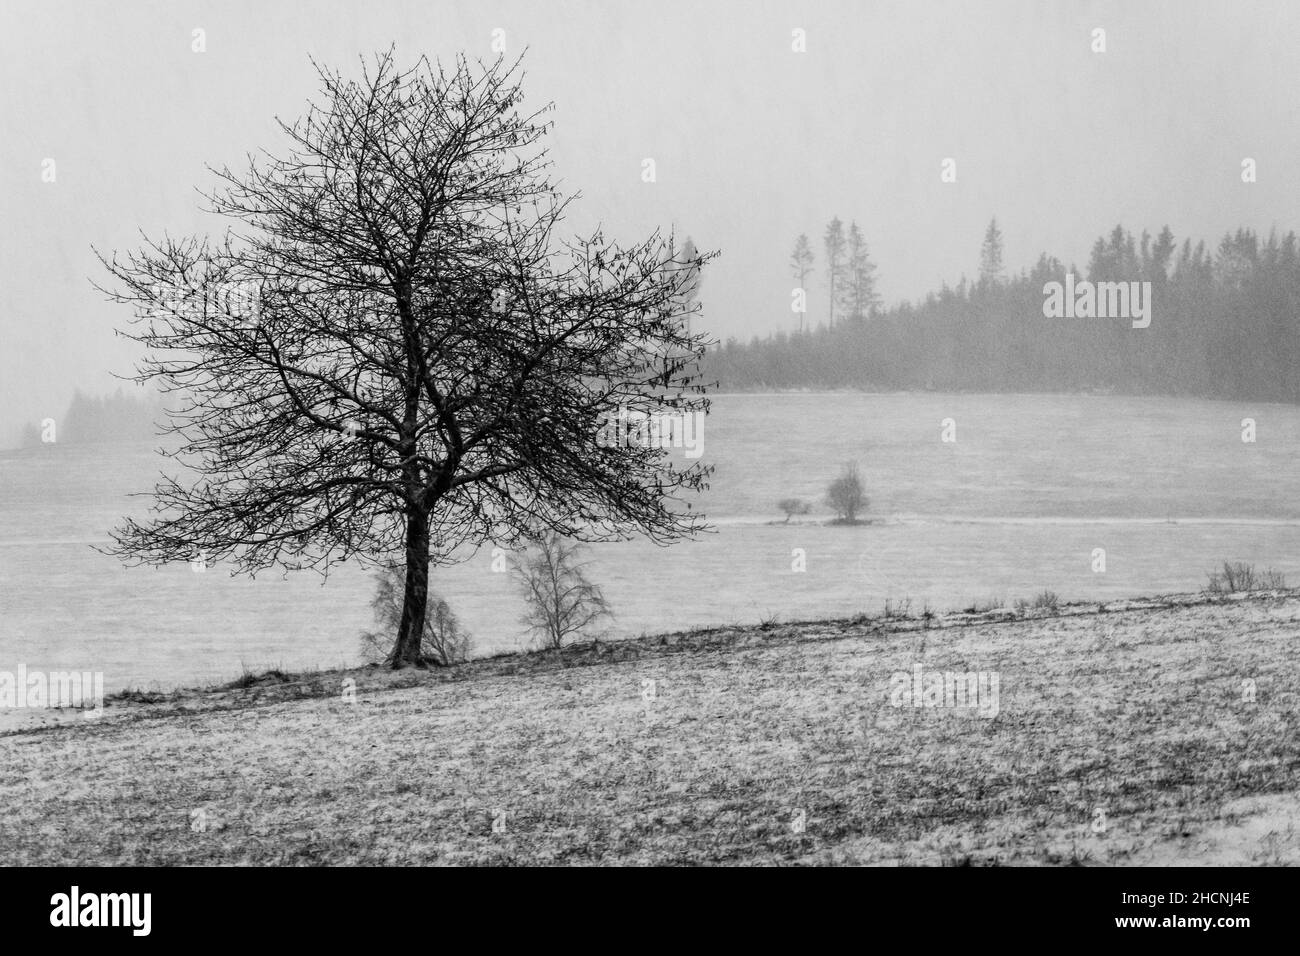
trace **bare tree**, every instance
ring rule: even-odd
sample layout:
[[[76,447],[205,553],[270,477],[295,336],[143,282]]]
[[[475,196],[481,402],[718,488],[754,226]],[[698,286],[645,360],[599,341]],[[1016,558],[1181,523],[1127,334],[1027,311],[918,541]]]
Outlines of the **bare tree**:
[[[267,568],[327,570],[350,557],[379,566],[397,559],[405,568],[401,622],[389,663],[395,667],[420,664],[430,565],[452,561],[462,543],[513,542],[539,526],[582,541],[621,538],[640,532],[662,543],[695,533],[703,519],[679,504],[680,493],[699,491],[710,470],[695,463],[680,468],[660,445],[600,441],[602,423],[620,412],[704,414],[709,406],[696,369],[710,341],[687,330],[682,291],[711,253],[684,269],[671,237],[659,234],[625,247],[596,233],[566,242],[556,237],[568,202],[547,178],[545,108],[524,116],[518,63],[397,66],[390,50],[352,79],[318,66],[323,99],[294,124],[279,124],[290,142],[285,156],[249,158],[247,171],[215,170],[221,184],[207,199],[234,226],[221,240],[165,238],[102,262],[114,280],[104,292],[137,310],[123,334],[146,347],[136,375],[186,397],[165,428],[181,440],[174,454],[189,471],[166,477],[153,491],[156,516],[145,523],[126,518],[110,551],[133,563],[165,564],[200,553],[250,575]]]
[[[514,572],[527,606],[522,622],[528,626],[545,648],[559,649],[568,638],[581,632],[600,619],[612,614],[600,588],[587,579],[584,564],[577,563],[580,545],[552,532],[541,536],[530,553],[514,565]]]
[[[836,511],[838,523],[852,524],[857,522],[857,513],[867,507],[868,502],[863,490],[856,463],[850,462],[845,465],[842,474],[829,485],[827,493],[827,503]]]
[[[366,662],[375,663],[389,659],[400,628],[403,607],[404,573],[399,565],[382,570],[376,580],[376,594],[371,603],[375,619],[376,630],[363,632],[361,636],[361,655]],[[430,589],[420,655],[421,663],[444,667],[464,662],[469,656],[472,640],[446,601],[438,597]]]
[[[778,501],[778,508],[785,513],[785,523],[789,523],[791,517],[795,515],[803,515],[810,512],[811,506],[806,502],[797,498],[786,498]]]

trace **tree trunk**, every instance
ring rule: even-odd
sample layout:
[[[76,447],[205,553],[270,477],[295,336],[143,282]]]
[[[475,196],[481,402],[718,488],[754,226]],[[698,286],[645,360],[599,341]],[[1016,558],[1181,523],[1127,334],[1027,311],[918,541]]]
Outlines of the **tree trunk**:
[[[429,516],[421,510],[410,508],[407,515],[406,550],[406,572],[402,614],[397,638],[388,663],[394,669],[423,665],[421,647],[427,614],[429,566]]]

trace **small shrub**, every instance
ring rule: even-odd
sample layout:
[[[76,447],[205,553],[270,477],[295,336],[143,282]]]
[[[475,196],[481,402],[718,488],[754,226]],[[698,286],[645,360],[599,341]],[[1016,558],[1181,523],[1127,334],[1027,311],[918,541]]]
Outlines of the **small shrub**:
[[[1057,594],[1049,590],[1044,590],[1034,597],[1032,607],[1035,609],[1043,609],[1053,612],[1057,611],[1059,603],[1059,598]]]
[[[884,607],[884,615],[886,619],[905,619],[910,616],[911,598],[904,598],[896,605],[887,597]]]
[[[1220,594],[1262,590],[1287,589],[1285,575],[1270,567],[1258,573],[1253,565],[1242,562],[1224,562],[1221,571],[1210,573],[1207,590],[1211,593]]]
[[[168,699],[168,694],[156,691],[149,691],[138,688],[129,688],[116,694],[108,695],[108,700],[122,700],[137,703],[149,704],[162,702]]]
[[[268,670],[259,675],[250,670],[247,666],[243,666],[241,676],[223,685],[221,689],[246,689],[265,684],[288,683],[292,682],[293,678],[278,668]]]
[[[778,502],[777,507],[785,513],[785,523],[788,523],[791,517],[795,515],[807,515],[811,510],[811,505],[801,499],[795,498],[785,498]]]
[[[851,462],[846,464],[840,477],[831,482],[827,491],[827,502],[836,512],[836,523],[847,524],[857,523],[857,513],[867,507],[868,500],[864,493],[856,463]]]

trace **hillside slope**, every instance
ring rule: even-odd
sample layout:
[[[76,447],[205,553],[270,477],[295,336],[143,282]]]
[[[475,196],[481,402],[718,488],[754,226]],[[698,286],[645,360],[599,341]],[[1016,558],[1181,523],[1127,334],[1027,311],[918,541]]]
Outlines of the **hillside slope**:
[[[935,620],[858,620],[691,633],[570,649],[565,655],[512,655],[435,673],[341,672],[142,702],[117,699],[97,722],[65,714],[41,726],[12,724],[0,740],[0,859],[5,863],[191,864],[740,863],[986,864],[1300,863],[1300,663],[1300,593],[1280,592],[1217,600],[1187,596],[1063,608],[1058,615],[948,615]],[[923,672],[984,672],[982,707],[910,705],[916,664]]]

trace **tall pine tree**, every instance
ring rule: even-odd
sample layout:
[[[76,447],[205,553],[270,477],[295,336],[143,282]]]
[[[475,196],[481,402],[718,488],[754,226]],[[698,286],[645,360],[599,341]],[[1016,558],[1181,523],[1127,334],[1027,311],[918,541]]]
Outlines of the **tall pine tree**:
[[[824,244],[826,253],[828,292],[828,319],[830,325],[834,325],[837,281],[841,277],[846,249],[846,243],[842,221],[835,216],[828,225],[824,235]]]

